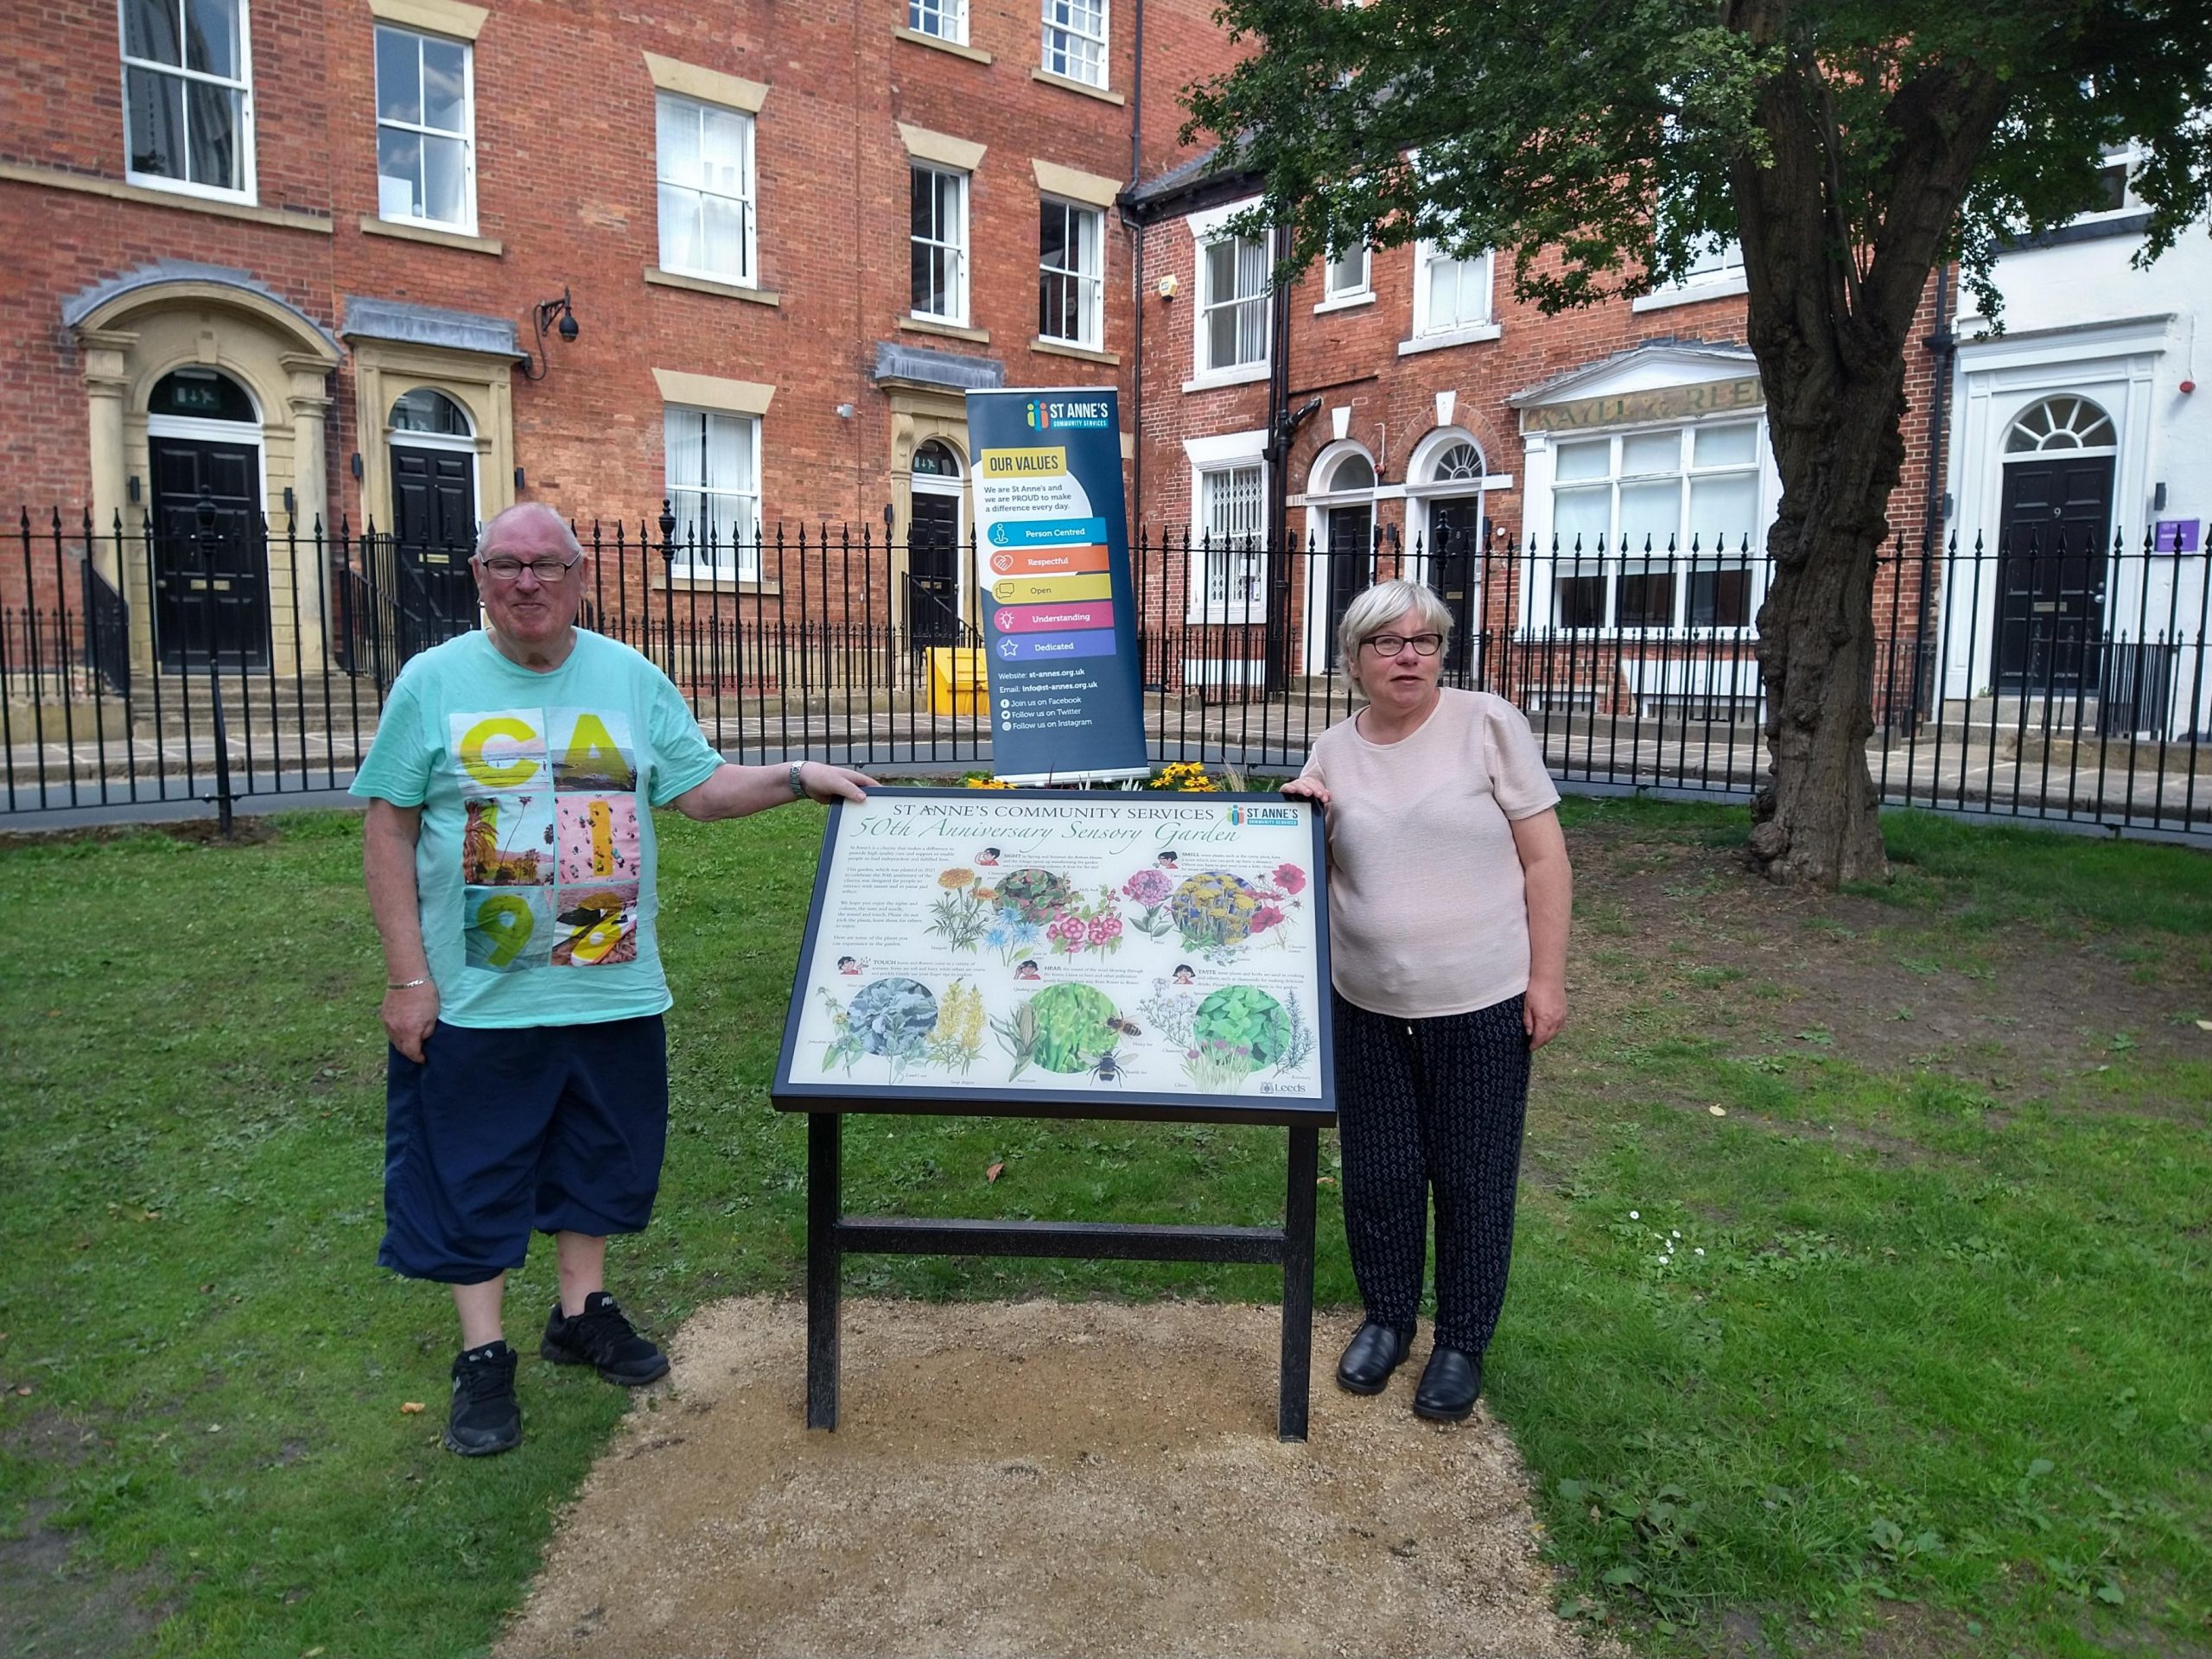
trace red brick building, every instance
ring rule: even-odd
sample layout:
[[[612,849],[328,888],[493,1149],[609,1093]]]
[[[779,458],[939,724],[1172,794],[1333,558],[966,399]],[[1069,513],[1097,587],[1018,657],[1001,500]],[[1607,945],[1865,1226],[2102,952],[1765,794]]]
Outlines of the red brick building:
[[[1268,246],[1228,235],[1228,220],[1255,200],[1249,179],[1210,175],[1202,156],[1148,178],[1124,200],[1138,226],[1139,518],[1148,526],[1188,526],[1197,550],[1184,560],[1174,529],[1150,600],[1158,625],[1179,632],[1183,683],[1229,686],[1325,671],[1334,624],[1351,596],[1377,575],[1411,574],[1438,587],[1459,612],[1460,668],[1471,671],[1484,639],[1507,654],[1489,674],[1533,705],[1755,709],[1758,691],[1750,640],[1764,582],[1761,554],[1780,494],[1757,367],[1745,342],[1745,283],[1738,250],[1715,248],[1684,283],[1650,296],[1549,317],[1515,299],[1503,257],[1459,259],[1427,245],[1358,251],[1305,273],[1274,315]],[[1923,525],[1941,522],[1934,417],[1938,324],[1932,283],[1908,371],[1907,461],[1889,513],[1892,535],[1916,552]],[[1921,588],[1916,563],[1885,568],[1877,612],[1911,622]],[[1270,543],[1311,550],[1271,556]]]
[[[206,643],[187,580],[214,582],[230,609],[215,641],[284,668],[322,659],[327,574],[283,537],[320,521],[395,532],[418,599],[474,613],[460,566],[439,552],[512,499],[543,499],[575,521],[626,519],[632,539],[669,497],[682,524],[711,538],[680,567],[719,592],[757,583],[753,524],[894,524],[898,541],[950,547],[965,523],[963,391],[973,385],[1110,383],[1132,394],[1129,235],[1112,205],[1137,168],[1173,159],[1176,80],[1138,82],[1136,34],[1151,22],[1150,61],[1174,65],[1194,49],[1192,19],[1093,0],[856,0],[807,7],[684,0],[644,13],[594,0],[124,0],[120,9],[15,10],[0,29],[0,231],[10,251],[0,294],[0,485],[10,501],[156,528],[147,556],[95,555],[130,604],[135,655],[180,662]],[[272,540],[238,537],[220,569],[168,568],[165,532],[189,528],[204,493],[226,528],[266,516]],[[948,553],[931,582],[959,583]]]

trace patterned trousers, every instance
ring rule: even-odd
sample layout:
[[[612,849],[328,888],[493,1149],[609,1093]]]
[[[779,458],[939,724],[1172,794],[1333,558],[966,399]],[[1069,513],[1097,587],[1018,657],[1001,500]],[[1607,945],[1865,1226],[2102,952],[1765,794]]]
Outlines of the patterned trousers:
[[[1414,1325],[1423,1284],[1428,1203],[1433,1190],[1437,1243],[1435,1341],[1479,1357],[1491,1339],[1504,1299],[1510,1260],[1517,1175],[1531,1063],[1519,995],[1476,1012],[1409,1021],[1367,1011],[1332,994],[1335,1077],[1343,1171],[1344,1220],[1351,1260],[1369,1319],[1385,1325]]]

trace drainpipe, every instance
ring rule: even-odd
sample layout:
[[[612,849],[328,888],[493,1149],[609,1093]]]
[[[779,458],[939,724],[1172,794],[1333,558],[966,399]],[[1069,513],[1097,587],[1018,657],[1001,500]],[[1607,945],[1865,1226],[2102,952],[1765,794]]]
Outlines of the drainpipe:
[[[1951,286],[1956,276],[1956,266],[1946,264],[1937,288],[1933,332],[1926,343],[1936,359],[1931,402],[1928,493],[1923,506],[1923,542],[1917,587],[1913,677],[1907,701],[1907,729],[1916,729],[1923,715],[1924,666],[1928,661],[1932,564],[1936,550],[1942,546],[1942,507],[1948,474],[1947,439],[1949,398],[1957,343],[1947,315]]]
[[[1145,516],[1144,474],[1144,334],[1145,329],[1144,225],[1124,210],[1123,218],[1131,232],[1133,344],[1132,397],[1134,420],[1132,433],[1132,522],[1141,531]],[[1135,0],[1135,10],[1128,189],[1134,189],[1141,178],[1145,0]]]

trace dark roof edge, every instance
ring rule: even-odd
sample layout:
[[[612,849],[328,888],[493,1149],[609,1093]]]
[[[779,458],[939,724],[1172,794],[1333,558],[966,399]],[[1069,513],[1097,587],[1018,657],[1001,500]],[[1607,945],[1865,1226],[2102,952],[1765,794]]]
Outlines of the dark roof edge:
[[[1221,149],[1217,146],[1151,179],[1124,189],[1118,200],[1126,217],[1141,226],[1185,215],[1256,194],[1262,181],[1259,172],[1221,159]]]

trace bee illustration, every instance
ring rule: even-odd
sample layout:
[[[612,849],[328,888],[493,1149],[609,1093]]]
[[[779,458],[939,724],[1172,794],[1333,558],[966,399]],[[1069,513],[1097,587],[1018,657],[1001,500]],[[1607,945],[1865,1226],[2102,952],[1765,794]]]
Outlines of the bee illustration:
[[[1141,1034],[1141,1027],[1135,1021],[1116,1014],[1109,1018],[1104,1023],[1110,1028],[1129,1037],[1135,1037]]]
[[[1090,1068],[1090,1073],[1102,1082],[1118,1082],[1126,1073],[1116,1053],[1109,1051],[1099,1058]]]
[[[556,835],[554,827],[549,823],[543,832],[543,839],[547,845],[552,845],[555,842]]]

